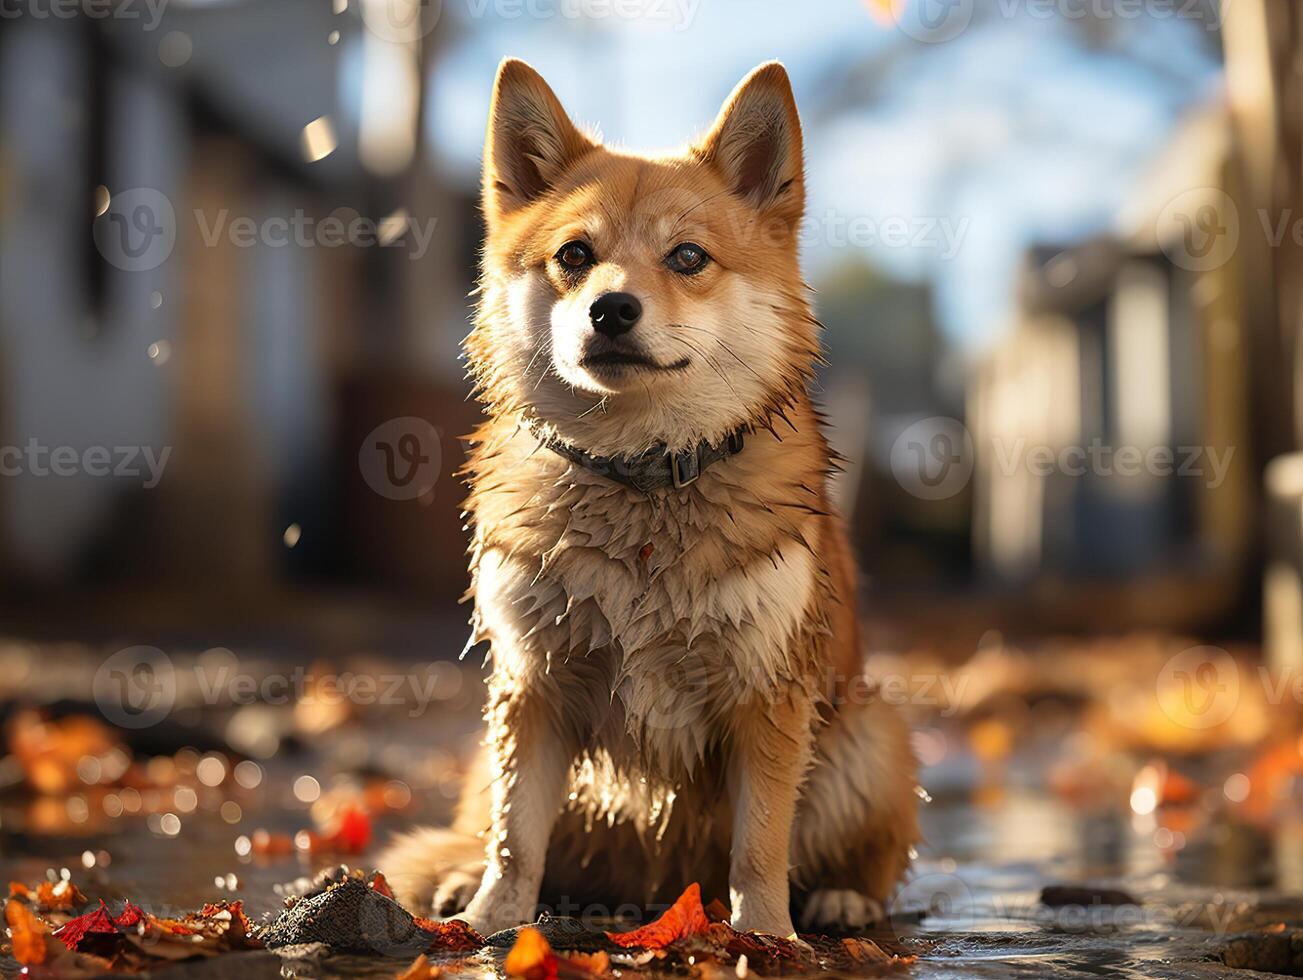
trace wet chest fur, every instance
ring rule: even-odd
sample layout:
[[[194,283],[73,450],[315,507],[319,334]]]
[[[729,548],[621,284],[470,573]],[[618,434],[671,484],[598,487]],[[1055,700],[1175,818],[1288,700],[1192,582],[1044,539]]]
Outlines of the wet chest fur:
[[[635,759],[668,777],[691,769],[723,738],[736,712],[761,705],[776,684],[805,674],[820,603],[816,563],[799,527],[764,518],[764,508],[749,508],[719,485],[647,499],[604,484],[572,485],[536,513],[514,549],[488,535],[477,541],[474,585],[479,633],[491,643],[496,676],[512,684],[538,682],[555,686],[571,710],[595,721],[589,736],[620,766]]]

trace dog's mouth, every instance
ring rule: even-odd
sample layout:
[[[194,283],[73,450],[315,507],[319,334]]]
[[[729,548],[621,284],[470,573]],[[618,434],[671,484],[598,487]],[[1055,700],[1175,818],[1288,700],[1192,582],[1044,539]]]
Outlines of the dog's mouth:
[[[691,362],[687,356],[668,364],[659,362],[646,355],[634,351],[624,350],[605,350],[586,355],[579,360],[580,366],[594,373],[620,373],[630,370],[640,369],[661,372],[671,372],[686,369]]]

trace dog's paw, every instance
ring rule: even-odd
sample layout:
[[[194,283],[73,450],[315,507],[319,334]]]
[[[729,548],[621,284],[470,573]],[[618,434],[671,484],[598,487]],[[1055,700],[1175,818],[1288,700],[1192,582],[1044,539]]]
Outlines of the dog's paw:
[[[454,870],[446,874],[436,887],[432,900],[432,910],[435,915],[442,918],[455,917],[467,908],[479,887],[482,874],[460,870]]]
[[[884,910],[881,903],[856,891],[847,889],[825,889],[812,892],[808,898],[801,916],[802,927],[806,930],[860,931],[884,919]]]

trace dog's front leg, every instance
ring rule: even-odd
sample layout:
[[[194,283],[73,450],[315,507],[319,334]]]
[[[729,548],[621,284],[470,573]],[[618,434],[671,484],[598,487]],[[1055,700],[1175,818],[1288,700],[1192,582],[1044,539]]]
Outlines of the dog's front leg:
[[[757,709],[748,709],[736,731],[729,773],[729,786],[733,809],[733,828],[729,881],[733,928],[786,937],[794,934],[789,907],[789,839],[800,788],[811,755],[811,706],[808,696],[794,685],[789,693]]]
[[[494,764],[492,821],[486,846],[486,867],[479,889],[462,916],[483,935],[533,920],[543,876],[550,834],[563,802],[573,755],[572,740],[555,728],[556,704],[547,704],[547,687],[507,685],[493,693],[488,715],[488,737]]]

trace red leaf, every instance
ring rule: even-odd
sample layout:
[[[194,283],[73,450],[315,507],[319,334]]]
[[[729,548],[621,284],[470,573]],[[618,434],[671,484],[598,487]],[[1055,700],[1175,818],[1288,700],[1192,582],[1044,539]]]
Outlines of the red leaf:
[[[676,940],[706,932],[710,924],[702,904],[699,884],[693,883],[687,887],[674,904],[652,923],[629,932],[621,933],[606,933],[611,941],[625,948],[663,949]]]
[[[395,895],[382,872],[375,871],[371,880],[370,885],[373,890],[386,897],[391,899],[396,900]]]
[[[338,828],[333,836],[336,847],[340,852],[353,854],[364,852],[369,845],[372,835],[372,826],[370,816],[358,807],[345,807],[340,816]]]
[[[414,916],[414,921],[418,928],[430,934],[431,942],[426,951],[471,951],[481,949],[485,944],[485,940],[463,920],[456,919],[444,921],[438,921]]]
[[[120,932],[102,898],[98,909],[69,921],[56,930],[53,935],[62,941],[67,948],[75,951],[86,935],[93,933],[112,934]]]
[[[121,928],[129,928],[139,923],[146,916],[143,910],[128,900],[125,904],[123,911],[117,917],[113,919],[114,924]]]

